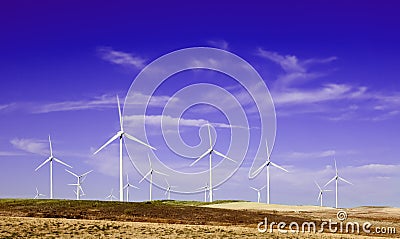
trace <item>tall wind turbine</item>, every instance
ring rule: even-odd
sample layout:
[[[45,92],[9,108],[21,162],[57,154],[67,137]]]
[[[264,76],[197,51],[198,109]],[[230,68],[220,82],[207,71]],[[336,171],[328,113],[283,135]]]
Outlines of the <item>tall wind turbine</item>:
[[[260,203],[261,195],[261,190],[265,188],[266,186],[265,184],[264,186],[258,189],[253,187],[249,187],[252,189],[256,191],[257,193],[257,202]]]
[[[120,201],[123,201],[123,162],[122,151],[123,139],[125,135],[128,139],[129,139],[148,147],[154,150],[156,150],[155,148],[151,146],[131,135],[125,132],[123,128],[123,120],[121,112],[120,104],[118,96],[117,95],[118,110],[119,116],[120,130],[102,146],[95,152],[94,151],[94,155],[96,154],[115,140],[119,138],[119,154],[120,174],[119,186],[120,190]]]
[[[166,185],[167,183],[167,188],[165,192],[165,195],[168,195],[167,199],[170,200],[170,191],[171,189],[177,187],[175,186],[171,186],[165,177]]]
[[[129,188],[131,187],[136,189],[140,189],[139,188],[131,184],[130,185],[128,174],[126,176],[127,180],[127,184],[125,185],[123,189],[126,189],[126,202],[129,202]]]
[[[353,185],[352,183],[339,176],[336,161],[335,157],[334,159],[335,171],[336,172],[334,177],[323,186],[325,187],[331,183],[331,182],[335,181],[335,185],[336,201],[336,206],[334,207],[338,208],[338,181],[340,180],[351,185]]]
[[[319,194],[317,200],[318,201],[320,201],[320,205],[322,208],[323,204],[323,193],[326,192],[332,191],[333,190],[322,189],[319,184],[315,181],[314,181],[317,186],[319,189]]]
[[[39,193],[37,186],[36,189],[36,193],[34,199],[38,199],[42,196],[46,196],[46,195]]]
[[[75,184],[67,184],[71,186],[76,186],[76,191],[74,191],[76,195],[76,199],[78,200],[80,199],[81,191],[83,196],[84,194],[84,192],[81,186],[81,185],[85,179],[87,175],[93,171],[94,170],[91,170],[83,174],[78,176],[78,175],[66,169],[65,169],[66,171],[77,178],[77,183]]]
[[[214,153],[219,156],[229,160],[235,163],[237,162],[214,149],[213,146],[212,138],[210,130],[210,125],[208,122],[207,126],[208,128],[208,132],[209,138],[210,148],[197,159],[192,163],[189,165],[192,166],[198,162],[200,160],[206,156],[209,155],[209,184],[210,184],[209,188],[209,192],[210,202],[214,201],[213,200],[213,194],[212,175],[212,153]]]
[[[113,194],[113,190],[112,188],[110,195],[109,195],[104,199],[110,199],[108,200],[113,201],[113,199],[117,199]]]
[[[278,165],[272,162],[271,162],[270,158],[270,154],[268,146],[268,144],[266,144],[267,158],[266,162],[258,169],[253,173],[256,174],[262,170],[266,167],[267,179],[267,185],[266,183],[267,189],[267,204],[270,204],[270,173],[269,169],[271,165],[286,172],[290,172],[289,171]]]
[[[48,140],[49,138],[50,151],[50,155],[48,159],[47,159],[34,170],[36,171],[42,167],[44,165],[49,162],[50,164],[50,199],[53,199],[53,160],[70,168],[72,168],[73,167],[69,165],[53,156],[52,145],[50,135],[49,136]]]
[[[168,176],[168,175],[153,169],[150,157],[148,154],[148,158],[150,166],[150,170],[148,172],[139,182],[140,183],[146,178],[150,175],[150,181],[149,198],[150,198],[149,201],[152,201],[152,191],[153,177],[153,173],[156,173],[161,175]]]

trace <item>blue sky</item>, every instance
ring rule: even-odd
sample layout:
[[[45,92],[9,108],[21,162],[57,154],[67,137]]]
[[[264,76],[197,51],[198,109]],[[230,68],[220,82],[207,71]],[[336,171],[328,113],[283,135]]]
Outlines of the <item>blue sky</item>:
[[[334,3],[283,1],[278,4],[265,2],[191,4],[176,2],[157,4],[116,2],[109,4],[70,2],[52,3],[42,2],[17,1],[2,5],[0,12],[1,39],[0,74],[2,85],[0,89],[0,161],[0,197],[33,197],[36,185],[42,193],[48,195],[48,167],[33,171],[48,155],[47,135],[52,134],[55,155],[74,167],[74,172],[81,173],[94,168],[84,185],[87,199],[102,199],[118,187],[117,144],[113,145],[95,158],[91,154],[119,129],[115,95],[124,98],[135,77],[146,65],[164,54],[187,47],[210,46],[228,50],[248,61],[262,76],[272,95],[277,112],[277,135],[271,160],[291,170],[289,174],[272,169],[271,201],[275,203],[294,204],[317,204],[318,189],[314,185],[314,179],[322,184],[333,177],[333,155],[335,151],[340,173],[355,185],[343,185],[341,189],[341,206],[378,205],[398,206],[400,177],[399,150],[400,89],[398,64],[400,60],[398,6],[394,1],[349,3],[342,1]],[[262,187],[265,182],[265,172],[252,181],[247,179],[249,167],[253,159],[248,157],[238,171],[215,194],[216,199],[234,198],[255,201],[257,195],[248,186]],[[225,78],[218,73],[200,72],[185,72],[180,83],[164,84],[157,93],[161,104],[180,88],[192,83],[213,83],[213,78]],[[62,165],[55,165],[54,193],[57,198],[74,198],[72,189],[65,184],[74,182],[74,177],[64,172]],[[141,177],[126,158],[125,163],[131,182],[142,189],[131,193],[131,200],[146,200],[148,196],[148,183],[137,184]],[[225,118],[216,111],[203,114],[194,111],[186,113],[188,118],[224,122]],[[200,129],[197,125],[188,125],[189,133],[181,136],[190,144],[200,140],[189,136]],[[172,194],[172,198],[202,200],[203,194],[184,195]],[[222,85],[235,95],[240,94],[228,79]],[[163,190],[156,189],[154,196],[160,200],[164,197]],[[334,194],[324,196],[328,205],[333,205]],[[218,129],[221,140],[229,136],[223,129]],[[154,140],[154,145],[163,148],[162,141]],[[171,159],[164,162],[173,166],[177,162]],[[220,150],[227,149],[223,142]]]

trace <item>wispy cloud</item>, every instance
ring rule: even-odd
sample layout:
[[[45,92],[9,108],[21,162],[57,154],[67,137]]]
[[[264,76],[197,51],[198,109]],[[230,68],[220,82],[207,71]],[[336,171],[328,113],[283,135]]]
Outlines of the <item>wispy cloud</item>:
[[[44,155],[48,154],[48,143],[46,140],[42,140],[29,138],[24,138],[18,139],[20,138],[15,138],[10,141],[10,142],[15,148],[31,153],[37,154]]]
[[[0,157],[5,156],[21,156],[26,154],[18,152],[4,151],[0,151]]]
[[[227,41],[223,40],[211,40],[207,41],[208,44],[215,47],[226,50],[230,49],[229,48],[229,43]]]
[[[127,53],[122,51],[118,51],[113,49],[110,47],[100,47],[97,49],[98,53],[103,60],[110,62],[114,64],[128,66],[140,69],[144,67],[146,62],[146,60],[140,56],[136,56],[131,53]]]

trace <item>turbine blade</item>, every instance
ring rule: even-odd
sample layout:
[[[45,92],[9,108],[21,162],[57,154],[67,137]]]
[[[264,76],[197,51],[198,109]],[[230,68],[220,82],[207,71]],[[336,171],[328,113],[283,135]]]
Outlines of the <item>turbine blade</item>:
[[[53,158],[55,161],[66,166],[70,168],[71,168],[73,167],[64,162],[56,158]]]
[[[50,151],[50,155],[52,158],[53,155],[52,146],[50,134],[49,133],[49,138],[48,136],[49,141]]]
[[[335,157],[334,159],[334,163],[336,174],[337,175],[338,174],[337,163]]]
[[[152,165],[149,153],[148,154],[148,159],[150,167],[150,169],[152,169]]]
[[[263,187],[259,189],[259,191],[263,190],[267,185],[264,185]]]
[[[344,182],[349,183],[347,184],[354,185],[352,183],[348,181],[341,177],[337,177]]]
[[[47,159],[34,170],[36,171],[42,167],[44,165],[52,159],[52,157],[50,157]]]
[[[118,107],[119,119],[121,131],[123,131],[123,128],[122,123],[123,125],[121,110],[120,103],[118,95],[117,96],[117,101]]]
[[[335,180],[336,176],[334,177],[325,184],[324,187],[325,187],[333,181]]]
[[[208,154],[210,153],[211,149],[209,149],[204,153],[203,153],[200,157],[190,164],[190,166],[192,166],[197,163],[197,162],[203,158]]]
[[[167,189],[164,194],[165,196],[168,192],[168,191]]]
[[[153,147],[148,144],[147,144],[144,142],[131,135],[127,133],[124,133],[125,136],[131,140],[135,141],[141,144],[154,150],[155,150],[157,149]]]
[[[151,170],[138,182],[141,183],[152,171]]]
[[[78,178],[79,176],[72,172],[67,169],[64,170],[66,171],[72,175]]]
[[[270,161],[268,160],[254,172],[254,175],[258,174],[262,169],[263,171],[263,168],[267,166]]]
[[[156,170],[153,170],[153,172],[154,172],[161,175],[168,176],[170,176],[166,174]]]
[[[140,188],[133,185],[128,185],[131,187],[136,189],[140,189]]]
[[[208,123],[207,125],[209,138],[210,148],[212,148],[212,140],[210,128],[210,124]]]
[[[166,178],[164,178],[166,183],[169,188],[170,186]]]
[[[286,172],[290,172],[289,171],[278,165],[272,162],[270,163],[275,167],[280,169]]]
[[[256,191],[257,191],[259,190],[255,188],[250,186],[250,188]]]
[[[80,176],[80,177],[84,177],[90,173],[94,171],[92,170],[89,171],[81,175]]]
[[[236,163],[236,161],[221,153],[216,150],[213,150],[213,152],[219,156],[220,156],[233,162]]]
[[[325,192],[330,192],[334,190],[321,190]]]
[[[80,184],[68,184],[66,185],[73,186],[78,186]]]
[[[126,184],[123,188],[125,190],[128,186],[129,188],[129,184]]]
[[[319,201],[322,194],[321,190],[318,196],[317,201],[318,202]]]
[[[320,190],[322,190],[319,184],[314,180],[315,183],[319,189]]]
[[[96,154],[111,143],[113,141],[119,137],[120,137],[120,133],[118,133],[111,138],[103,145],[95,152],[92,154],[94,155]]]

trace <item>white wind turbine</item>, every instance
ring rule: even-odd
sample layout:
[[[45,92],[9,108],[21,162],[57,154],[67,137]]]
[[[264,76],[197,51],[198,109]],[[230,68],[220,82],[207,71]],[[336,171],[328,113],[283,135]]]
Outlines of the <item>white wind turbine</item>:
[[[132,188],[139,189],[139,188],[131,184],[130,185],[128,174],[126,176],[127,180],[127,184],[125,185],[123,189],[126,189],[126,202],[129,202],[129,190],[130,186]]]
[[[165,177],[166,185],[167,183],[167,188],[165,192],[165,195],[168,195],[168,200],[170,200],[170,192],[172,188],[176,188],[176,186],[171,186]]]
[[[261,190],[265,188],[266,186],[265,184],[264,186],[258,189],[250,186],[250,188],[256,191],[257,193],[257,202],[260,203],[261,195]]]
[[[108,200],[113,201],[113,199],[117,199],[113,194],[113,190],[112,188],[110,195],[109,195],[104,199],[110,199]]]
[[[269,169],[271,165],[286,172],[290,172],[289,171],[278,165],[270,161],[270,154],[269,149],[267,144],[266,143],[267,158],[266,162],[258,169],[253,173],[256,174],[257,174],[266,167],[267,179],[267,185],[266,183],[267,191],[267,204],[270,204],[270,173]]]
[[[156,173],[161,175],[168,176],[168,175],[153,169],[150,157],[148,154],[148,158],[150,166],[150,170],[148,172],[139,182],[140,183],[150,175],[150,181],[149,198],[150,198],[149,201],[152,201],[152,191],[153,177],[153,173]]]
[[[46,196],[46,195],[39,193],[37,186],[36,189],[36,193],[34,199],[38,199],[42,196]]]
[[[213,200],[213,195],[212,176],[212,153],[214,153],[219,156],[229,160],[235,163],[237,162],[214,149],[213,146],[212,138],[210,130],[210,125],[208,122],[207,126],[208,128],[208,132],[209,138],[210,148],[197,159],[192,163],[189,165],[192,166],[198,162],[200,160],[206,156],[209,155],[209,184],[210,184],[209,188],[209,192],[210,202],[214,201]]]
[[[120,125],[120,131],[119,131],[94,153],[94,155],[96,154],[115,140],[119,138],[119,154],[120,174],[120,179],[119,183],[120,193],[120,201],[123,201],[123,163],[122,150],[123,140],[124,136],[125,136],[129,139],[139,143],[150,148],[154,150],[156,150],[155,148],[147,144],[133,136],[125,132],[123,128],[123,120],[121,112],[120,104],[118,96],[117,97],[118,109]]]
[[[58,159],[53,156],[52,145],[50,135],[49,136],[50,154],[49,158],[47,159],[34,170],[36,171],[42,167],[44,165],[49,162],[50,164],[50,199],[53,199],[53,160],[70,168],[72,168],[73,167],[69,165],[62,161]]]
[[[67,184],[71,186],[76,186],[76,191],[74,191],[76,195],[76,199],[79,200],[80,200],[81,193],[82,191],[82,196],[85,195],[83,190],[81,186],[83,182],[86,178],[87,175],[93,171],[94,170],[91,170],[83,174],[78,176],[78,175],[66,169],[65,169],[66,171],[77,178],[77,183],[75,184]]]
[[[352,183],[339,176],[336,161],[334,157],[335,172],[336,172],[334,177],[325,184],[324,187],[325,187],[331,183],[331,182],[335,181],[335,186],[336,200],[335,207],[338,208],[338,181],[340,180],[351,185],[353,185]]]
[[[323,193],[326,192],[332,191],[333,190],[322,189],[319,184],[315,181],[314,181],[317,186],[319,189],[319,194],[317,200],[318,201],[320,201],[320,205],[322,208],[323,204]]]
[[[206,185],[197,189],[197,190],[202,189],[204,189],[204,202],[207,202],[207,192],[209,189],[208,183],[206,183]]]

